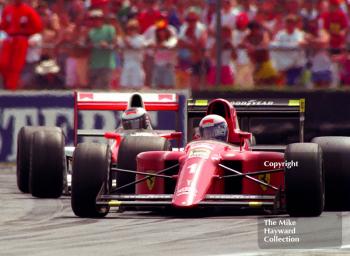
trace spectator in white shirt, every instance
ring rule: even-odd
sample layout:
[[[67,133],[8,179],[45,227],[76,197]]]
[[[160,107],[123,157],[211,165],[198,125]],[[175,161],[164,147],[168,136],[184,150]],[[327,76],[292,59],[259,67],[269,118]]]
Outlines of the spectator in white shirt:
[[[165,21],[163,23],[159,23],[156,32],[156,39],[154,43],[155,51],[154,60],[154,64],[152,82],[152,87],[156,89],[169,89],[175,87],[175,68],[177,57],[177,53],[175,49],[178,41],[177,36],[172,33]]]
[[[209,66],[208,61],[205,55],[205,48],[207,44],[208,35],[206,26],[203,23],[199,22],[199,17],[198,13],[194,8],[190,8],[186,16],[186,22],[181,26],[179,34],[179,47],[181,48],[179,52],[180,65],[188,60],[190,66],[191,72],[191,85],[197,89],[202,82],[202,78],[204,78],[208,70]]]
[[[301,81],[301,77],[306,63],[305,52],[303,48],[305,44],[304,39],[304,32],[297,28],[298,20],[297,16],[293,15],[288,15],[285,20],[285,28],[277,33],[274,40],[271,45],[273,46],[272,55],[276,67],[279,71],[284,72],[286,80],[287,85],[291,86],[296,85],[300,85]]]
[[[228,27],[232,29],[234,29],[236,22],[236,17],[239,13],[239,10],[235,8],[235,7],[232,2],[232,0],[223,0],[222,2],[221,21],[221,26],[224,27]],[[215,33],[216,29],[216,15],[213,15],[210,26],[210,31],[211,33]]]
[[[145,85],[145,73],[143,68],[144,52],[143,50],[146,46],[146,42],[144,37],[140,33],[139,24],[137,20],[130,20],[126,27],[126,35],[121,43],[120,43],[122,47],[126,47],[123,51],[123,58],[124,60],[121,75],[120,82],[120,86],[125,88],[129,88],[138,89]]]
[[[155,55],[154,49],[147,49],[145,52],[144,68],[146,77],[145,80],[145,85],[147,86],[151,86],[152,84],[153,75],[154,67],[154,53]],[[156,21],[156,23],[150,26],[143,34],[144,37],[147,43],[147,45],[152,44],[154,44],[156,40],[156,31],[158,27],[158,24],[163,24],[161,23],[167,22],[168,17],[167,17],[166,13],[161,13],[161,15],[160,19]],[[170,30],[171,36],[175,36],[177,35],[177,31],[175,27],[171,25],[167,25],[169,32]]]

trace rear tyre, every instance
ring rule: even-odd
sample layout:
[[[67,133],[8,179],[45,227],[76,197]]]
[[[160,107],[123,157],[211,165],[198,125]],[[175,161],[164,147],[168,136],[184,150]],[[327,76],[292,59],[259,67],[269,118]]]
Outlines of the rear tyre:
[[[324,206],[324,180],[322,166],[322,151],[319,145],[312,143],[297,143],[288,145],[285,154],[285,161],[293,161],[298,165],[285,170],[285,189],[287,213],[293,217],[309,217],[318,216],[322,213]]]
[[[32,142],[33,134],[34,132],[39,131],[43,127],[39,127],[23,126],[20,130],[17,136],[17,148],[16,169],[17,185],[19,190],[24,193],[29,193],[29,181],[30,161],[30,147]]]
[[[149,151],[167,151],[171,150],[171,145],[169,141],[164,138],[153,136],[128,136],[124,137],[120,144],[118,154],[117,162],[117,166],[119,169],[134,170],[136,171],[137,168],[136,163],[136,158],[139,153]],[[117,172],[116,176],[117,184],[117,188],[125,185],[135,181],[136,177],[136,174],[130,173],[121,172]],[[132,194],[135,193],[135,185],[131,185],[121,189],[117,192]]]
[[[44,128],[33,133],[30,154],[30,164],[29,187],[30,192],[34,197],[45,198],[57,198],[61,196],[63,191],[63,182],[66,171],[66,161],[64,152],[65,140],[62,130],[58,128]]]
[[[105,206],[96,206],[96,198],[101,189],[104,184],[108,184],[108,178],[111,161],[111,151],[108,145],[95,143],[82,143],[77,146],[74,152],[73,159],[72,184],[71,205],[73,211],[76,216],[90,218],[98,218],[106,216],[109,211],[109,207]]]
[[[322,148],[323,154],[323,160],[325,176],[325,206],[326,210],[337,210],[339,211],[350,210],[350,188],[349,190],[350,182],[350,137],[317,137],[312,140],[312,142],[317,143]]]

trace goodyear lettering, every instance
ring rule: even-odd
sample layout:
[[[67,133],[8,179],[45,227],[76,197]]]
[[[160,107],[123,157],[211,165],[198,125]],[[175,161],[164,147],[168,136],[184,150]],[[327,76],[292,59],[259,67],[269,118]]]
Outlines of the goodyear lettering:
[[[274,103],[273,101],[257,100],[247,100],[245,101],[232,101],[232,104],[236,106],[269,106],[274,105]]]

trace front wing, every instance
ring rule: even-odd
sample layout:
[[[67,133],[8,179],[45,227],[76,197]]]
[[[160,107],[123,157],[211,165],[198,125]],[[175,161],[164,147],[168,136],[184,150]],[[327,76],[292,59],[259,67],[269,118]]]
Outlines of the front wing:
[[[217,194],[208,194],[204,200],[198,204],[198,207],[226,207],[249,208],[276,209],[281,209],[280,205],[280,200],[279,195],[237,195],[229,194],[231,195]],[[165,207],[172,206],[172,194],[140,194],[138,195],[100,195],[97,197],[96,204],[101,206],[120,207],[124,206],[129,207]]]

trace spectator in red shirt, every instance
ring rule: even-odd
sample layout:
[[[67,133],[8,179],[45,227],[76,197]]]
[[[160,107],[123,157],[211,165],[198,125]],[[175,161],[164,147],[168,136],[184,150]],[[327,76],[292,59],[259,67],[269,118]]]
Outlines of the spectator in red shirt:
[[[329,10],[321,15],[321,17],[324,23],[324,27],[326,31],[330,34],[330,45],[332,54],[339,54],[341,50],[345,45],[345,38],[347,31],[348,25],[348,21],[345,13],[340,7],[340,0],[329,0]]]
[[[2,77],[3,75],[5,89],[16,90],[20,79],[20,75],[25,63],[28,45],[28,38],[32,35],[42,31],[42,23],[39,15],[33,8],[23,2],[23,0],[13,0],[12,3],[5,6],[2,15],[0,26],[0,30],[4,30],[8,34],[8,38],[3,43],[0,53],[0,70]]]
[[[161,12],[159,10],[156,5],[156,1],[154,0],[144,0],[145,8],[144,10],[139,13],[138,18],[138,19],[140,26],[141,33],[144,33],[147,29],[153,25],[159,20],[162,18]]]

